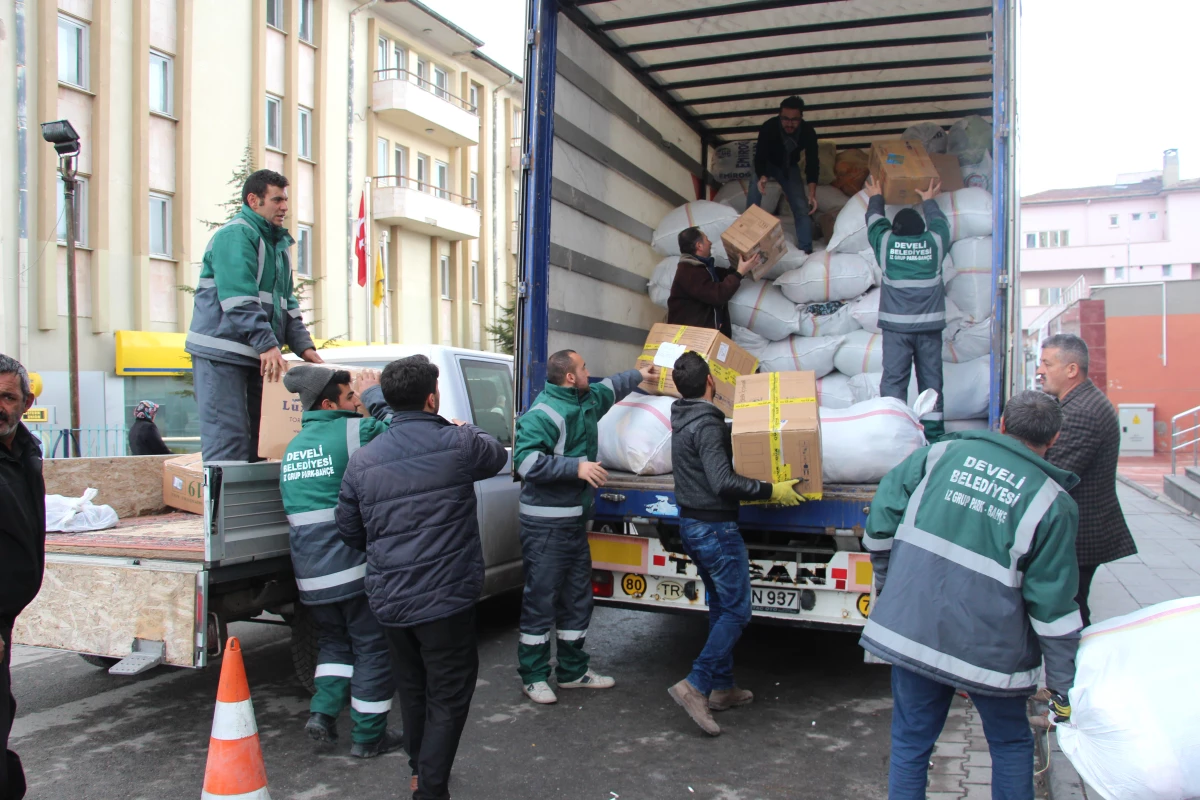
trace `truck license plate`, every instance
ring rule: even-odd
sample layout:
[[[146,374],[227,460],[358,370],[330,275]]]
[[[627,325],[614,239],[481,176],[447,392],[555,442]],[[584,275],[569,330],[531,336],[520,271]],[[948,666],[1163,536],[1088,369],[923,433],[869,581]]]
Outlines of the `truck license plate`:
[[[752,587],[752,606],[754,611],[780,612],[794,614],[799,614],[799,594],[798,590],[782,589],[769,589]]]

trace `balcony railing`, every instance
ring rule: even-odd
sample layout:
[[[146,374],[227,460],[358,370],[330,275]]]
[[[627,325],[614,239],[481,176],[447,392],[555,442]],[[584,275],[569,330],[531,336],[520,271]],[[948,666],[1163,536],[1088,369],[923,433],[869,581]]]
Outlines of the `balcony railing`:
[[[376,176],[371,179],[375,188],[408,188],[459,204],[472,209],[478,210],[478,202],[470,198],[430,184],[405,176]]]
[[[473,115],[478,116],[478,107],[453,94],[429,80],[409,71],[397,68],[389,68],[374,71],[374,77],[376,81],[393,80],[400,80],[410,83],[427,92]]]

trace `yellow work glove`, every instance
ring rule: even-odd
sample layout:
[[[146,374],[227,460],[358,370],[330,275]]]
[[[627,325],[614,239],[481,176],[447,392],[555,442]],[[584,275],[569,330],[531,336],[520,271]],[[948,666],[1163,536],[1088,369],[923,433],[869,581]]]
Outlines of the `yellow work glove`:
[[[794,486],[799,482],[797,478],[772,484],[772,493],[770,499],[771,503],[787,506],[795,506],[804,501],[803,497],[794,491]]]

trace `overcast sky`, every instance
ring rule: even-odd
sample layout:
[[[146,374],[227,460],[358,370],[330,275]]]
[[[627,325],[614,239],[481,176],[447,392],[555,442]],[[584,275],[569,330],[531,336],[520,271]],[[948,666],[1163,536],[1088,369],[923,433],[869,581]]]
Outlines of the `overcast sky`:
[[[1115,0],[1024,0],[1021,43],[1020,131],[1021,191],[1025,195],[1046,189],[1111,184],[1118,174],[1161,169],[1163,149],[1179,148],[1182,178],[1200,177],[1200,106],[1196,78],[1200,44],[1200,3],[1195,0],[1139,0],[1135,3]],[[424,0],[428,5],[485,41],[486,54],[519,74],[523,72],[525,0]]]

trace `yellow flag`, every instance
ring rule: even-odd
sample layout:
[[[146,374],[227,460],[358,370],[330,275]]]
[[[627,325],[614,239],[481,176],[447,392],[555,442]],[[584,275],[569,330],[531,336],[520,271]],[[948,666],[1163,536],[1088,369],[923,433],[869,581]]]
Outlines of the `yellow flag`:
[[[375,269],[373,297],[373,305],[379,307],[383,301],[385,290],[385,278],[383,265],[381,256],[381,252],[377,249]]]

